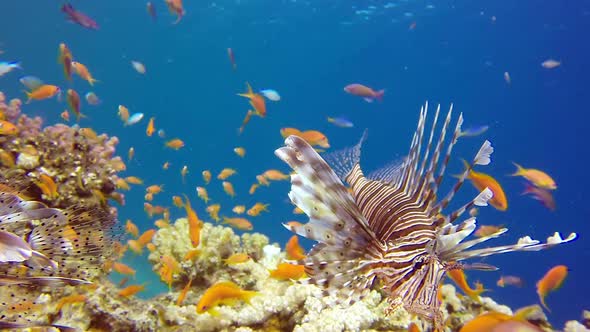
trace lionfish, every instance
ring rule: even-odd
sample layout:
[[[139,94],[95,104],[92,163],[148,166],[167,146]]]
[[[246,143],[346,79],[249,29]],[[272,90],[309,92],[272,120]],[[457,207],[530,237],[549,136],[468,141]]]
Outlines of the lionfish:
[[[0,194],[0,329],[7,328],[46,327],[52,326],[68,330],[68,327],[52,325],[42,313],[47,300],[45,294],[57,291],[67,285],[73,286],[91,283],[91,280],[101,275],[103,266],[106,260],[112,258],[116,224],[116,219],[107,211],[100,208],[76,205],[66,209],[50,208],[41,202],[25,200],[23,195],[15,190],[9,190],[3,185]]]
[[[327,156],[331,166],[304,140],[296,136],[286,137],[285,146],[276,150],[275,154],[292,168],[290,200],[307,214],[309,222],[302,224],[289,223],[286,227],[297,234],[318,242],[304,259],[299,261],[309,277],[305,282],[322,286],[325,295],[336,295],[340,302],[349,303],[362,299],[374,286],[380,286],[387,296],[390,311],[402,306],[409,312],[433,322],[436,330],[441,329],[443,319],[437,291],[446,271],[457,269],[496,270],[493,266],[482,263],[461,263],[467,259],[514,251],[536,251],[574,240],[577,234],[573,233],[563,240],[558,232],[542,243],[527,236],[520,239],[516,244],[477,249],[471,247],[506,233],[506,227],[485,237],[464,241],[476,228],[476,217],[457,222],[464,212],[474,206],[486,206],[493,193],[487,187],[472,200],[450,213],[443,213],[475,165],[489,165],[493,148],[489,141],[485,141],[473,159],[449,192],[440,198],[438,192],[454,146],[460,136],[463,119],[460,114],[441,162],[441,156],[451,121],[452,104],[435,141],[440,105],[436,109],[427,143],[424,142],[428,103],[421,108],[417,129],[412,139],[408,155],[399,163],[390,165],[365,177],[359,164],[361,148],[365,135],[356,146],[339,151]]]

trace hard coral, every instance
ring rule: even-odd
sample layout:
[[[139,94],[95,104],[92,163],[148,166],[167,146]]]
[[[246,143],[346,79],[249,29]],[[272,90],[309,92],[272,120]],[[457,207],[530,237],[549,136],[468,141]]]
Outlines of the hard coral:
[[[99,135],[89,135],[77,126],[69,126],[62,124],[42,127],[44,121],[39,117],[31,118],[21,112],[21,100],[13,99],[7,105],[4,94],[0,93],[0,111],[7,121],[14,123],[18,129],[18,133],[13,136],[0,136],[0,150],[5,151],[16,160],[16,165],[11,167],[6,165],[0,166],[0,174],[5,178],[11,178],[18,175],[27,181],[20,187],[28,187],[33,198],[44,202],[53,207],[64,208],[76,203],[80,203],[106,206],[105,201],[115,190],[114,182],[117,172],[124,170],[124,165],[120,158],[114,156],[118,139],[114,137],[109,137],[105,134]],[[50,176],[45,181],[53,181],[57,191],[56,195],[48,195],[45,189],[34,185],[40,183],[42,174]]]

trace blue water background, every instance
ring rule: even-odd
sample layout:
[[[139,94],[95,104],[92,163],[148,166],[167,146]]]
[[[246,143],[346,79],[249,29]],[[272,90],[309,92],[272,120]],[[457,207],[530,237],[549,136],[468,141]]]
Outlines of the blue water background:
[[[270,203],[270,212],[253,219],[255,229],[282,245],[291,235],[280,222],[306,219],[291,213],[286,182],[260,188],[254,197],[246,193],[255,176],[270,168],[289,170],[272,152],[283,143],[278,129],[285,127],[322,130],[336,149],[356,143],[364,128],[369,128],[369,139],[363,149],[362,167],[368,171],[406,154],[417,120],[419,107],[425,100],[446,110],[450,103],[465,116],[465,124],[489,124],[491,129],[482,137],[460,140],[448,171],[456,175],[462,168],[460,158],[472,158],[485,137],[494,144],[493,164],[479,170],[492,174],[503,184],[510,204],[507,213],[484,208],[477,219],[480,224],[502,224],[511,229],[507,235],[488,243],[509,245],[525,234],[543,240],[555,231],[579,233],[578,241],[544,252],[506,254],[483,260],[502,268],[497,272],[471,272],[468,279],[482,281],[494,299],[515,308],[538,302],[534,284],[552,266],[565,263],[571,271],[561,290],[548,295],[549,319],[559,327],[568,319],[579,319],[582,309],[590,309],[588,223],[590,219],[588,163],[588,111],[590,1],[483,2],[461,1],[391,1],[392,7],[384,1],[230,1],[202,2],[184,1],[187,13],[179,25],[170,24],[175,19],[165,9],[163,1],[155,1],[159,20],[152,22],[142,1],[73,2],[74,6],[96,18],[101,30],[93,32],[65,21],[57,2],[7,1],[1,5],[0,40],[1,60],[20,60],[24,69],[0,77],[0,89],[10,97],[24,97],[18,78],[25,74],[38,76],[48,83],[76,89],[81,95],[94,90],[104,102],[96,108],[84,104],[82,125],[120,138],[118,153],[125,157],[129,147],[134,146],[137,155],[124,174],[140,176],[149,184],[164,184],[165,192],[155,197],[154,204],[171,206],[171,196],[187,192],[202,219],[208,220],[203,203],[197,199],[194,188],[202,184],[201,171],[208,168],[216,175],[223,167],[235,167],[239,174],[231,179],[238,194],[233,201],[223,193],[220,182],[214,179],[208,187],[211,199],[222,204],[222,214],[229,215],[236,204]],[[505,176],[515,171],[511,161],[545,170],[557,180],[557,209],[553,214],[532,198],[521,195],[524,180]],[[283,98],[279,103],[267,102],[268,114],[266,119],[253,118],[241,137],[236,132],[248,107],[247,100],[235,94],[244,91],[246,80],[256,89],[271,88],[278,90]],[[99,81],[93,88],[77,77],[69,84],[56,61],[58,43],[66,42],[77,60],[85,64]],[[144,187],[138,186],[126,194],[127,205],[119,208],[120,220],[133,219],[143,231],[154,226],[143,211]],[[140,270],[133,283],[150,282],[145,297],[165,291],[143,256],[128,255],[124,260]],[[356,82],[387,90],[383,102],[370,104],[342,92],[345,85]],[[32,103],[23,107],[26,114],[43,116],[48,124],[57,123],[65,104],[52,100]],[[187,143],[181,151],[166,150],[159,136],[145,137],[145,127],[150,116],[156,116],[156,127],[165,129],[168,138],[179,137]],[[147,116],[141,124],[124,128],[116,115],[119,103]],[[519,275],[527,282],[523,289],[495,287],[495,282],[501,274]],[[327,116],[346,115],[356,124],[354,129],[338,129],[325,121]],[[477,194],[468,184],[451,206],[458,206]],[[145,77],[135,72],[128,62],[138,59],[148,67]],[[548,57],[563,61],[562,66],[549,71],[540,66]],[[226,53],[227,46],[235,51],[238,70],[232,71]],[[238,145],[247,148],[246,158],[240,159],[231,150]],[[190,167],[186,185],[182,183],[179,171],[184,164]],[[171,207],[173,218],[184,216],[184,211]],[[504,82],[503,72],[509,71],[513,83]],[[168,172],[160,168],[166,160],[172,164]],[[454,181],[450,177],[444,184],[446,191]]]

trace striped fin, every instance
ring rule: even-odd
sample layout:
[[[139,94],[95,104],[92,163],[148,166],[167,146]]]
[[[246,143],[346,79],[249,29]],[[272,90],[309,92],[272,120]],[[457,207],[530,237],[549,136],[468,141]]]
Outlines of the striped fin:
[[[368,131],[365,129],[359,141],[356,145],[326,154],[322,155],[324,159],[338,177],[342,182],[350,172],[354,166],[360,162],[361,150],[362,145],[367,138]]]
[[[367,178],[371,180],[380,181],[387,183],[395,182],[400,176],[401,171],[404,164],[404,159],[400,160],[396,160],[389,163],[383,167],[373,171],[367,175]]]
[[[309,144],[297,136],[289,136],[285,141],[285,146],[276,150],[275,154],[289,165],[295,172],[291,177],[291,191],[289,195],[292,201],[309,216],[309,223],[290,225],[289,229],[300,235],[319,242],[300,263],[304,265],[309,278],[306,282],[323,286],[327,294],[337,295],[346,302],[353,301],[362,297],[367,293],[375,277],[371,273],[371,269],[365,268],[363,261],[368,259],[372,252],[378,254],[382,249],[364,217],[356,206],[353,198],[336,174]]]
[[[40,220],[39,226],[35,227],[29,237],[29,242],[32,248],[58,263],[57,270],[53,273],[59,276],[81,279],[91,278],[99,274],[105,260],[111,257],[113,253],[113,248],[115,225],[116,220],[107,212],[99,208],[77,205],[62,211],[66,224],[55,222],[50,218]]]
[[[34,210],[48,208],[45,204],[35,201],[27,201],[22,199],[16,195],[11,193],[0,192],[0,224],[14,222],[13,218],[14,219],[22,218],[22,214],[29,212]]]
[[[431,239],[433,239],[435,234],[435,230],[434,219],[428,213],[428,204],[425,204],[423,197],[416,195],[410,195],[402,189],[396,189],[388,185],[378,181],[369,180],[365,178],[358,164],[349,175],[346,180],[351,186],[356,202],[362,213],[369,221],[371,228],[381,241],[387,241],[400,237],[417,230],[429,229]]]
[[[507,229],[503,229],[486,237],[475,240],[468,241],[459,245],[454,251],[445,256],[445,259],[450,259],[458,261],[476,257],[484,257],[504,253],[519,251],[538,251],[548,249],[557,245],[573,241],[577,238],[577,233],[572,233],[563,240],[557,231],[553,236],[549,237],[545,243],[541,243],[537,240],[533,240],[528,237],[521,238],[516,244],[471,250],[465,250],[490,238],[494,238],[507,231]]]

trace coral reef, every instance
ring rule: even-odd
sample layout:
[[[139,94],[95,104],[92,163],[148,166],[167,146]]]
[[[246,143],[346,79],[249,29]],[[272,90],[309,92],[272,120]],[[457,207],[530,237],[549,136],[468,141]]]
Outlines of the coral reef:
[[[15,135],[0,135],[0,174],[5,178],[21,178],[25,182],[17,185],[21,188],[28,188],[27,194],[33,198],[42,201],[52,207],[65,208],[77,203],[106,206],[105,201],[107,197],[114,197],[121,201],[122,195],[115,192],[116,173],[125,170],[125,165],[120,157],[113,156],[119,140],[115,137],[109,137],[105,134],[97,135],[90,129],[60,124],[42,127],[43,122],[40,117],[31,118],[21,112],[21,101],[15,98],[7,103],[4,94],[0,93],[0,112],[5,120],[15,125],[18,130]],[[56,192],[52,194],[36,184],[46,185],[55,186]],[[47,176],[42,179],[42,173]]]
[[[142,300],[134,297],[124,298],[118,295],[116,287],[109,283],[104,283],[86,294],[87,298],[84,305],[74,305],[63,308],[60,313],[49,307],[47,312],[57,318],[53,323],[75,326],[85,330],[98,331],[315,331],[406,331],[409,323],[413,321],[423,327],[421,322],[401,308],[388,315],[384,314],[389,305],[376,290],[364,299],[350,306],[339,306],[335,297],[323,297],[321,288],[292,281],[281,281],[270,278],[268,270],[285,258],[285,253],[261,234],[236,235],[231,228],[205,223],[201,232],[200,254],[193,260],[183,258],[193,249],[188,238],[188,227],[186,219],[178,219],[175,223],[159,230],[152,240],[155,246],[149,257],[156,271],[162,266],[161,256],[169,255],[179,261],[182,267],[173,279],[171,291],[149,300]],[[457,331],[463,323],[486,311],[496,311],[512,315],[511,309],[495,302],[490,298],[482,297],[479,302],[457,294],[453,285],[445,284],[441,289],[443,300],[443,311],[448,323],[447,331]],[[258,295],[253,297],[249,302],[217,307],[218,315],[207,313],[197,314],[196,305],[207,288],[219,280],[233,281],[244,289],[257,291]],[[540,309],[530,311],[528,320],[548,331],[553,330]],[[237,252],[249,253],[253,259],[243,263],[232,265],[225,264],[224,259]],[[182,305],[177,305],[177,300],[188,279],[194,280]]]

